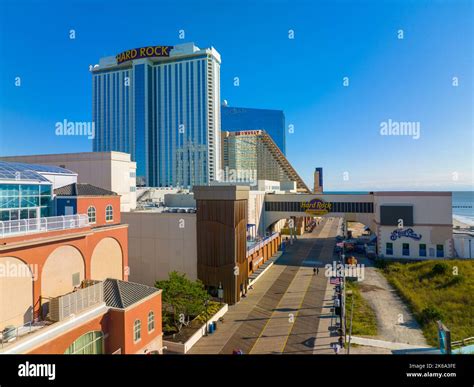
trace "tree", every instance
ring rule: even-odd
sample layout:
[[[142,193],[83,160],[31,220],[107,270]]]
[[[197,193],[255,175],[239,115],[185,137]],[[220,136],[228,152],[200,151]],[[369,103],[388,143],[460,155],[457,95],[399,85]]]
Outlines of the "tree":
[[[155,282],[155,287],[162,289],[162,300],[164,307],[166,313],[170,315],[168,320],[179,332],[187,319],[198,315],[204,311],[206,301],[209,300],[209,296],[202,282],[198,280],[194,281],[187,279],[185,274],[181,274],[175,271],[169,274],[169,279]]]

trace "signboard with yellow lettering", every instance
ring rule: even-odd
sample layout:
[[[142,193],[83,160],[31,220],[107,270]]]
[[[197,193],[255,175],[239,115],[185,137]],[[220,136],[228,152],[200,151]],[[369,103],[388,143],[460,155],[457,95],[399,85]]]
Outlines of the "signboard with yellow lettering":
[[[174,46],[148,46],[146,47],[138,48],[125,51],[121,53],[116,56],[117,64],[120,64],[132,60],[144,58],[157,57],[168,57],[170,53]]]
[[[304,209],[306,213],[313,215],[324,215],[330,212],[331,212],[332,207],[332,203],[326,202],[320,199],[312,199],[311,201],[307,202],[302,202],[300,207]]]

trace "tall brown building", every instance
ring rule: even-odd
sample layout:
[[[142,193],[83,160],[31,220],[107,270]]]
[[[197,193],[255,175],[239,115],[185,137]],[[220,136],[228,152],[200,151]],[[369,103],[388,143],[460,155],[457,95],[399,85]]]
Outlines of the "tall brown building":
[[[323,191],[323,171],[321,167],[317,167],[316,169],[315,167],[314,178],[314,188],[313,192],[316,193],[322,193]]]
[[[239,301],[242,293],[247,293],[248,273],[246,239],[246,230],[247,226],[249,186],[195,186],[193,190],[197,206],[197,218],[196,222],[197,236],[197,269],[198,277],[209,289],[222,287],[224,294],[223,301],[231,305]]]

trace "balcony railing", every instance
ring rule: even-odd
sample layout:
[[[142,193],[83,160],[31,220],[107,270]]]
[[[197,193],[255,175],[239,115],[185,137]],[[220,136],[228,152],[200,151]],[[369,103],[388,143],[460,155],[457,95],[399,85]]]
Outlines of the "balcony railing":
[[[37,319],[18,326],[8,326],[0,331],[0,351],[11,345],[19,340],[55,323],[63,321],[68,318],[74,316],[79,315],[86,310],[97,305],[104,302],[103,285],[103,281],[85,280],[81,283],[81,287],[70,293],[51,299],[48,304],[49,313],[47,319]]]
[[[77,214],[73,215],[27,219],[4,221],[0,221],[0,237],[3,238],[12,236],[32,234],[35,233],[72,229],[85,227],[89,225],[88,216],[84,214]]]
[[[279,236],[279,233],[274,232],[271,236],[267,237],[260,241],[252,245],[247,247],[247,257],[257,251],[268,243],[272,241]]]

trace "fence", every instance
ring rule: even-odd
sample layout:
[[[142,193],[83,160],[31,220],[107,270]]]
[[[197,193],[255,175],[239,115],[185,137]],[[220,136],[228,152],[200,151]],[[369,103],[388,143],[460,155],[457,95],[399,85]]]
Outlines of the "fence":
[[[79,228],[89,226],[88,216],[84,214],[74,214],[76,215],[71,215],[52,217],[47,217],[27,219],[4,221],[0,221],[0,237],[5,238],[3,237],[29,234],[41,232],[45,232]]]
[[[49,319],[56,322],[61,321],[71,315],[80,313],[85,309],[97,304],[103,302],[103,282],[97,282],[87,287],[82,288],[74,292],[52,299],[49,304]]]

